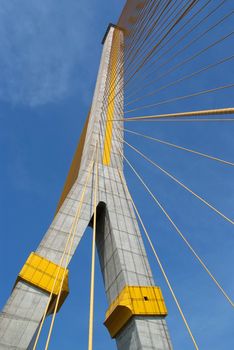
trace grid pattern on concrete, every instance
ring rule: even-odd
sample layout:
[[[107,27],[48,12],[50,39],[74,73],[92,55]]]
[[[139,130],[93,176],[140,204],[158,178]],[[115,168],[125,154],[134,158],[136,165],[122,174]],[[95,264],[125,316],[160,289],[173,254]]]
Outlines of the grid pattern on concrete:
[[[37,289],[22,282],[18,282],[11,295],[0,316],[0,349],[27,349],[31,341],[32,337],[36,330],[44,312],[48,299],[48,294]]]
[[[100,198],[106,205],[101,221],[98,227],[98,238],[97,242],[101,265],[107,297],[110,304],[116,298],[125,285],[154,285],[154,283],[146,255],[140,232],[138,226],[130,201],[126,201],[126,194],[122,185],[120,177],[118,183],[116,180],[118,176],[117,170],[114,179],[114,185],[118,184],[118,192],[112,192],[112,179],[106,179],[107,189],[113,193],[100,192]]]
[[[122,332],[117,335],[116,343],[119,350],[127,349],[130,350],[161,350],[168,349],[172,350],[172,345],[169,336],[166,324],[165,319],[158,317],[159,318],[151,317],[133,317],[128,323]]]

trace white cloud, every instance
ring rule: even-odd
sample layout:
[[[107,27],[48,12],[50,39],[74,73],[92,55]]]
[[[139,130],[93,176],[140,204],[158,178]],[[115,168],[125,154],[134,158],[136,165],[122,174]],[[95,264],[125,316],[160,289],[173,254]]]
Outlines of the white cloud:
[[[88,14],[83,12],[85,7],[82,2],[61,0],[60,1],[54,0],[0,0],[0,99],[14,103],[19,103],[33,106],[47,103],[58,99],[69,94],[69,89],[72,83],[73,77],[73,68],[79,63],[84,46],[82,26]]]

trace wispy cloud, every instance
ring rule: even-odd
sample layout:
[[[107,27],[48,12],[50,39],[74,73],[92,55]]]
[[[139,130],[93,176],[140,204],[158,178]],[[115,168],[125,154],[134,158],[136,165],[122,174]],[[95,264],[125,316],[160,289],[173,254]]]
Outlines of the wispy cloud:
[[[0,99],[14,103],[19,103],[26,104],[31,106],[44,104],[58,99],[69,94],[69,89],[72,84],[74,66],[78,64],[82,57],[82,51],[85,45],[82,39],[82,23],[81,18],[85,18],[90,15],[86,13],[81,14],[85,7],[80,4],[83,2],[72,1],[69,3],[65,0],[42,0],[38,1],[34,0],[24,0],[20,1],[14,0],[0,0]]]

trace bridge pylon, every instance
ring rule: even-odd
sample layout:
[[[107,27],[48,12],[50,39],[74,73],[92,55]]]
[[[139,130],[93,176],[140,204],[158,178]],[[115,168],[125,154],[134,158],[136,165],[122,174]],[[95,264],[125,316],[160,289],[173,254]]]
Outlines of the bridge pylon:
[[[124,95],[123,61],[124,57],[124,35],[122,29],[110,24],[103,41],[103,51],[92,104],[58,207],[54,219],[36,251],[31,254],[20,272],[10,296],[0,316],[0,350],[12,349],[19,350],[33,349],[33,344],[52,290],[53,294],[47,314],[53,312],[61,282],[61,296],[58,309],[60,308],[68,293],[68,272],[65,260],[61,262],[78,207],[82,207],[76,227],[72,249],[65,254],[68,262],[71,260],[86,228],[93,225],[93,196],[95,172],[94,167],[89,178],[88,174],[90,165],[98,149],[99,158],[94,160],[98,163],[98,198],[96,228],[97,226],[96,243],[109,307],[106,313],[105,324],[112,338],[115,338],[119,350],[167,350],[172,349],[171,343],[165,319],[167,312],[160,288],[155,285],[131,200],[123,173],[123,144],[121,140],[123,111]],[[87,191],[83,191],[86,181]],[[63,272],[66,278],[60,277]],[[60,272],[56,274],[60,265]]]

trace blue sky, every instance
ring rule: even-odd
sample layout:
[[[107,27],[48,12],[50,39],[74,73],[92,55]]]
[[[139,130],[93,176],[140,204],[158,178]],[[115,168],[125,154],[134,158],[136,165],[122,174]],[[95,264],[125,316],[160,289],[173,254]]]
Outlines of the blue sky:
[[[60,0],[35,1],[0,0],[0,160],[2,165],[0,175],[0,254],[1,258],[0,271],[1,290],[0,297],[0,307],[4,305],[20,269],[30,252],[36,248],[52,219],[77,142],[91,102],[102,47],[101,41],[109,22],[116,22],[124,3],[119,0],[99,1],[91,0],[71,1]],[[234,318],[232,309],[194,259],[159,210],[140,186],[127,167],[126,174],[130,190],[134,189],[135,199],[150,232],[196,338],[201,349],[230,350],[234,348],[233,327]],[[126,154],[137,167],[181,229],[231,296],[234,298],[234,282],[232,274],[234,241],[232,225],[219,217],[163,175],[143,161],[131,151],[126,149]],[[127,139],[208,200],[232,219],[234,194],[233,181],[234,167],[223,165],[127,135]],[[70,266],[70,295],[57,317],[51,349],[61,349],[86,348],[87,340],[91,236],[88,230]],[[167,125],[141,123],[126,125],[131,129],[143,132],[229,160],[234,161],[233,124],[221,124]],[[194,349],[153,257],[148,247],[150,261],[157,284],[162,287],[169,311],[168,323],[175,349]],[[107,306],[99,269],[97,265],[96,287],[95,348],[115,349],[115,343],[109,339],[107,332],[102,324]],[[176,96],[182,95],[187,87],[197,90],[211,86],[233,82],[233,65],[229,64],[216,72],[216,78],[211,74],[192,85],[181,86]],[[198,101],[181,103],[176,109],[186,110],[206,105],[213,107],[232,106],[233,90]],[[210,57],[222,57],[224,45],[201,61],[206,65]],[[213,35],[230,28],[232,21],[218,30]],[[155,112],[172,111],[174,106],[163,107]],[[181,73],[185,74],[188,68],[184,67]],[[194,63],[193,70],[198,69]]]

